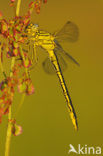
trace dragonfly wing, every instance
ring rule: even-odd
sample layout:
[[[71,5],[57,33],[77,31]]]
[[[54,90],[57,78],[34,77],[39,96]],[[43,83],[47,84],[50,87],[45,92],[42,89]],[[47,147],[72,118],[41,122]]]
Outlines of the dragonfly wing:
[[[76,65],[80,66],[80,64],[68,53],[64,50],[57,40],[55,40],[56,48],[53,50],[57,53],[61,53],[61,55],[63,55],[67,60],[68,58],[69,63],[71,60],[71,62],[76,64]]]
[[[59,41],[65,41],[74,42],[78,40],[79,32],[79,30],[76,24],[72,22],[68,21],[60,31],[56,33],[56,39]]]
[[[56,73],[53,65],[48,57],[47,57],[42,64],[44,70],[47,74],[51,74],[51,75]],[[65,71],[67,68],[67,64],[63,58],[59,53],[57,53],[57,57],[62,71]]]
[[[48,57],[43,61],[42,65],[44,70],[47,74],[55,74],[55,70],[52,64],[51,63],[49,58]]]

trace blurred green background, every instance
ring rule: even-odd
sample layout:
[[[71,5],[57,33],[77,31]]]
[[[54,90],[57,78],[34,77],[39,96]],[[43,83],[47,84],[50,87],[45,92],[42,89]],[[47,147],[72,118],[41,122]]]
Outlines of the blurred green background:
[[[12,136],[11,147],[10,152],[10,156],[49,156],[68,156],[69,144],[73,144],[76,149],[78,144],[92,146],[102,146],[103,140],[103,75],[103,8],[103,0],[48,0],[48,4],[42,6],[40,15],[33,14],[31,19],[34,23],[38,23],[42,29],[46,30],[52,33],[56,31],[61,29],[64,24],[69,20],[74,22],[78,25],[80,33],[79,40],[75,43],[66,43],[63,45],[65,50],[69,52],[73,57],[77,59],[80,64],[80,67],[77,67],[72,70],[68,69],[64,74],[65,79],[75,108],[77,113],[79,125],[79,131],[75,132],[71,121],[69,117],[65,100],[60,87],[58,79],[56,75],[52,76],[46,74],[43,70],[41,65],[46,56],[45,52],[39,49],[38,52],[38,56],[39,60],[37,65],[32,72],[32,77],[35,88],[35,94],[26,98],[24,104],[19,113],[16,119],[18,124],[22,125],[23,129],[23,134],[17,137]],[[0,127],[0,156],[4,156],[4,150],[6,133],[7,125],[7,119],[5,116]],[[9,0],[0,0],[0,9],[3,13],[4,17],[8,19],[14,16],[13,9],[9,7]],[[22,0],[22,3],[20,13],[22,16],[26,11],[30,0]],[[14,104],[13,108],[15,113],[17,106],[19,103],[20,96],[16,95]]]

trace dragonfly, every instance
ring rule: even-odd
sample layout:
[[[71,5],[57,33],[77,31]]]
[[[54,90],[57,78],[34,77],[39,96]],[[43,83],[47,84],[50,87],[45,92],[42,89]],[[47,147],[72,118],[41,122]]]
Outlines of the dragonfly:
[[[70,62],[70,60],[75,64],[79,66],[79,64],[69,53],[64,50],[60,43],[60,42],[64,41],[73,42],[77,41],[79,34],[78,26],[74,23],[70,21],[66,22],[66,23],[61,30],[53,34],[43,30],[40,30],[39,26],[40,25],[31,23],[26,27],[25,31],[28,37],[28,42],[32,42],[33,49],[32,60],[35,59],[35,62],[37,62],[37,47],[41,47],[42,48],[47,52],[48,56],[44,61],[43,64],[43,69],[49,74],[53,74],[54,72],[56,73],[58,78],[67,104],[71,120],[76,131],[77,129],[78,131],[78,125],[76,113],[74,108],[72,102],[67,86],[63,75],[62,71],[66,69],[66,65],[67,65],[64,60],[63,57],[66,57]]]

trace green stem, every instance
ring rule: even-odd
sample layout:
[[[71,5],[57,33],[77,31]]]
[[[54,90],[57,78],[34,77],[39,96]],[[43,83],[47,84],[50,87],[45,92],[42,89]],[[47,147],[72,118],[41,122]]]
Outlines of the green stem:
[[[21,47],[19,47],[20,49],[20,53],[23,60],[25,63],[25,57]],[[25,72],[27,76],[28,77],[29,77],[28,73],[28,69],[26,68],[25,67]]]
[[[7,133],[5,147],[5,156],[9,156],[10,146],[11,136],[12,132],[11,134],[12,130],[12,126],[11,122],[10,122],[12,118],[11,107],[10,105],[9,109],[8,118],[8,124]],[[14,76],[13,75],[12,70],[15,64],[15,57],[12,58],[11,66],[10,77]]]
[[[2,60],[1,56],[2,58],[1,49],[2,48],[0,43],[0,67],[1,71],[6,79],[6,74],[5,74],[2,62]]]
[[[19,15],[20,10],[21,0],[18,0],[17,5],[16,12],[16,16],[20,16]]]
[[[24,102],[26,94],[24,93],[23,93],[18,107],[16,112],[14,116],[14,118],[18,116],[17,115],[20,110],[20,109],[22,106]]]
[[[10,145],[11,137],[12,131],[11,133],[12,127],[10,120],[12,119],[11,109],[11,105],[9,108],[8,119],[8,124],[7,133],[5,147],[5,156],[9,156],[10,150]],[[16,15],[16,16],[20,16],[19,15],[20,8],[21,0],[18,0],[17,2]],[[13,75],[12,71],[15,64],[15,57],[12,58],[11,66],[10,77],[14,76]]]
[[[9,108],[8,121],[9,119],[8,123],[7,134],[6,138],[5,151],[5,156],[9,156],[10,147],[11,135],[11,126],[12,128],[11,124],[10,119],[11,121],[11,107]]]

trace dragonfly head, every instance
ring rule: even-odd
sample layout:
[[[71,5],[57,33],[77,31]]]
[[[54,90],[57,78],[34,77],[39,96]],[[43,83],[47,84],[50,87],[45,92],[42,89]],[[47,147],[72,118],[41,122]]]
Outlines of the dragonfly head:
[[[26,33],[31,34],[29,35],[34,36],[36,32],[37,32],[39,27],[38,24],[31,24],[33,23],[29,24],[26,28]]]

